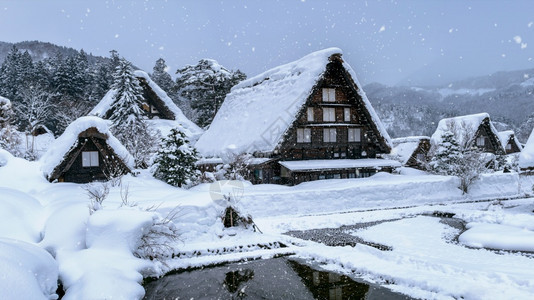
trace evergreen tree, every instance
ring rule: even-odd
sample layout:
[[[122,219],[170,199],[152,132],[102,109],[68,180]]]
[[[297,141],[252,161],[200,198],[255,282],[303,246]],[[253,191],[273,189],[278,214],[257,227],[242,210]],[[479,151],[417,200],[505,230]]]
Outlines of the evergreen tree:
[[[112,112],[109,118],[112,122],[112,126],[114,134],[134,157],[136,167],[142,168],[146,168],[150,162],[150,157],[154,151],[153,147],[156,143],[156,133],[145,121],[142,106],[143,101],[142,90],[132,68],[131,64],[125,59],[121,58],[114,74],[114,81],[112,87],[116,92],[113,103],[110,108]]]
[[[113,76],[114,80],[112,87],[116,92],[111,108],[112,113],[109,118],[115,127],[120,127],[127,128],[137,124],[143,124],[143,118],[142,105],[143,101],[142,90],[138,80],[134,75],[134,71],[130,63],[126,59],[121,58]]]
[[[14,115],[11,104],[11,101],[5,98],[0,97],[0,148],[5,150],[16,156],[23,156],[19,149],[20,139],[19,135],[15,129],[12,125],[13,117]]]
[[[198,173],[195,163],[198,159],[196,149],[189,145],[189,143],[184,133],[176,129],[172,129],[169,135],[165,138],[162,141],[154,161],[154,177],[164,181],[171,185],[180,187],[189,183],[197,177]]]
[[[170,94],[174,87],[174,82],[171,77],[169,73],[165,70],[167,70],[167,66],[164,59],[163,58],[159,58],[156,62],[151,76],[152,80],[166,92]]]
[[[204,127],[210,124],[225,98],[227,94],[234,85],[246,78],[246,75],[240,71],[232,72],[218,64],[217,61],[209,59],[201,59],[197,65],[193,66],[187,66],[177,71],[176,88],[178,95],[183,103],[180,107],[189,106],[192,110],[192,115],[188,116],[200,126]],[[187,113],[188,109],[184,109]]]
[[[441,137],[443,141],[438,145],[436,145],[436,148],[429,164],[430,169],[433,173],[443,175],[457,175],[454,167],[461,161],[462,156],[462,152],[453,132],[448,130],[443,133]]]
[[[477,147],[464,147],[460,146],[457,140],[460,133],[450,129],[455,127],[451,125],[448,130],[444,131],[441,137],[442,139],[441,143],[432,146],[430,152],[433,153],[432,158],[428,165],[428,170],[435,174],[453,176],[457,176],[460,180],[460,188],[463,193],[467,193],[470,186],[475,181],[487,170],[486,165],[485,156]]]

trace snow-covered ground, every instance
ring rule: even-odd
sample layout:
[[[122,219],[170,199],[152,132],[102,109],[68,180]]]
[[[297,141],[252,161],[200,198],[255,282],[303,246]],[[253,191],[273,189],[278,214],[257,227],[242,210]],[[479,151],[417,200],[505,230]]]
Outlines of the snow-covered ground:
[[[534,252],[534,201],[530,197],[534,179],[512,173],[484,175],[470,190],[469,194],[462,195],[456,178],[431,175],[405,168],[397,175],[380,173],[369,178],[314,181],[293,187],[273,185],[252,185],[241,182],[221,182],[200,185],[188,190],[172,187],[151,177],[148,172],[142,171],[135,177],[128,175],[109,187],[109,194],[101,205],[90,205],[87,189],[100,190],[104,187],[100,182],[89,185],[47,182],[40,170],[40,162],[27,162],[0,149],[0,264],[4,266],[0,292],[4,299],[16,299],[26,295],[32,299],[54,299],[58,278],[66,290],[65,299],[140,299],[144,293],[142,277],[159,276],[172,269],[194,267],[244,259],[265,258],[291,253],[302,258],[324,263],[325,268],[355,275],[414,297],[430,298],[500,299],[504,298],[527,299],[534,297],[534,255],[525,252]],[[369,222],[377,224],[348,232],[364,240],[389,246],[392,251],[385,251],[361,244],[351,247],[333,247],[284,235],[286,231],[336,227]],[[263,234],[243,229],[224,229],[220,218],[222,214],[221,195],[231,193],[241,210],[250,214]],[[180,233],[177,241],[168,241],[162,248],[152,249],[142,248],[144,240],[154,231],[164,232],[173,228]],[[452,213],[467,225],[465,233],[442,222],[431,214],[436,211]],[[147,254],[157,255],[165,261],[149,260]]]

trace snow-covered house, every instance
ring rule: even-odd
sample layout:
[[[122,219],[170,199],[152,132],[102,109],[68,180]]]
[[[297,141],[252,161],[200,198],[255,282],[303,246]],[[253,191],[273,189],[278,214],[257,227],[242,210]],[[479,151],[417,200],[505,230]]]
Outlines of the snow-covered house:
[[[385,157],[397,160],[404,166],[422,169],[424,163],[427,159],[427,155],[430,149],[430,137],[424,136],[412,136],[410,137],[396,138],[392,140],[393,148],[390,154]]]
[[[476,147],[481,150],[481,151],[498,155],[506,153],[501,143],[498,132],[492,123],[488,113],[478,113],[480,114],[475,114],[443,119],[439,121],[438,126],[431,138],[431,143],[436,145],[441,143],[444,132],[449,130],[453,133],[460,146],[465,149]]]
[[[253,157],[247,161],[253,177],[248,179],[255,183],[281,183],[296,184],[301,182],[327,178],[341,178],[364,177],[381,170],[389,171],[401,165],[398,161],[380,159],[382,154],[390,153],[391,141],[389,136],[362,89],[353,70],[342,58],[342,51],[337,48],[330,48],[307,55],[296,61],[277,67],[237,84],[227,96],[209,128],[200,138],[195,146],[199,152],[206,158],[218,157],[227,162],[245,154]]]
[[[521,151],[523,147],[519,141],[517,139],[513,130],[506,130],[508,131],[503,131],[498,133],[502,146],[507,154],[516,153]]]
[[[187,136],[189,140],[195,141],[202,134],[203,130],[185,116],[181,110],[172,100],[149,76],[146,72],[139,70],[134,72],[143,90],[143,96],[144,100],[143,107],[143,111],[151,124],[156,128],[160,130],[163,136],[166,136],[172,128],[180,128],[183,133]],[[98,116],[107,120],[113,112],[111,109],[117,90],[111,89],[93,109],[88,115]]]
[[[534,130],[533,130],[530,135],[526,143],[519,154],[518,165],[520,169],[520,171],[524,174],[533,174],[534,172]]]
[[[112,134],[109,129],[109,122],[100,118],[92,116],[86,116],[76,120],[67,127],[62,135],[55,140],[50,146],[48,151],[41,157],[42,170],[49,181],[85,183],[93,181],[107,180],[111,176],[116,176],[130,172],[133,167],[134,159],[126,149]]]

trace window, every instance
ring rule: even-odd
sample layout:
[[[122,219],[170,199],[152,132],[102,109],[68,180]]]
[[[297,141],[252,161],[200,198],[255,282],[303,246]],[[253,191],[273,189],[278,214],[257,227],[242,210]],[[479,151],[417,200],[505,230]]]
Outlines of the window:
[[[344,121],[346,122],[350,122],[351,120],[351,109],[349,108],[344,108]]]
[[[512,146],[509,142],[506,146],[506,150],[511,150],[512,148]]]
[[[297,143],[310,143],[311,141],[311,129],[309,128],[298,128],[297,131]]]
[[[98,151],[83,151],[82,154],[82,167],[98,167],[99,165],[99,160]]]
[[[330,108],[326,107],[324,108],[323,109],[323,121],[326,122],[334,122],[336,121],[335,114],[335,108]]]
[[[348,128],[348,142],[359,142],[361,141],[360,132],[360,128]]]
[[[151,112],[151,113],[155,113],[155,114],[160,112],[153,106],[150,106]]]
[[[323,88],[322,90],[323,102],[335,102],[335,88]]]
[[[417,161],[425,161],[425,154],[421,153],[417,153],[416,158]]]
[[[307,110],[307,121],[314,121],[314,111],[313,107],[308,107]]]
[[[336,138],[337,132],[335,128],[324,128],[323,131],[323,141],[326,142],[336,142]]]
[[[476,140],[477,147],[478,146],[484,146],[485,144],[485,138],[483,137],[478,137]]]

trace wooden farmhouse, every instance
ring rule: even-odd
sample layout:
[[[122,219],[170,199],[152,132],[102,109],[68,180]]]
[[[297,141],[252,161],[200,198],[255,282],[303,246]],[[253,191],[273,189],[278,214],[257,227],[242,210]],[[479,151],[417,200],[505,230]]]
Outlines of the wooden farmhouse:
[[[165,135],[173,128],[179,127],[182,132],[184,132],[189,139],[194,141],[202,134],[203,130],[185,116],[181,110],[172,100],[149,76],[146,72],[139,70],[134,72],[143,90],[143,95],[144,101],[142,107],[148,122],[152,124],[157,128]],[[111,89],[93,109],[88,115],[96,116],[107,119],[113,114],[112,107],[117,90]]]
[[[385,157],[397,160],[404,166],[411,167],[419,169],[424,169],[424,165],[428,158],[428,153],[430,149],[430,137],[424,136],[414,136],[410,137],[397,138],[392,140],[393,148],[390,154]]]
[[[133,158],[124,147],[111,133],[108,128],[109,122],[96,117],[91,116],[89,117],[81,117],[69,125],[63,134],[50,145],[49,149],[42,157],[42,168],[46,177],[50,181],[84,183],[95,181],[103,181],[107,180],[111,177],[121,175],[130,172],[133,167]]]
[[[226,162],[234,160],[241,155],[250,156],[247,160],[251,173],[250,180],[254,183],[272,183],[291,184],[320,179],[367,177],[379,171],[390,171],[401,166],[399,162],[380,158],[391,151],[391,142],[388,134],[361,88],[352,69],[342,58],[341,49],[331,48],[310,54],[294,62],[277,67],[236,85],[227,96],[210,127],[200,138],[196,144],[197,150],[212,163],[218,158]]]
[[[490,120],[489,114],[485,113],[454,117],[440,120],[437,129],[431,138],[431,144],[437,144],[441,143],[443,133],[448,130],[453,132],[460,146],[465,149],[475,147],[479,149],[483,152],[499,155],[505,154],[498,132]]]
[[[498,133],[502,146],[507,154],[516,153],[521,151],[523,147],[520,142],[516,138],[513,130],[506,130],[508,131],[503,131]]]

